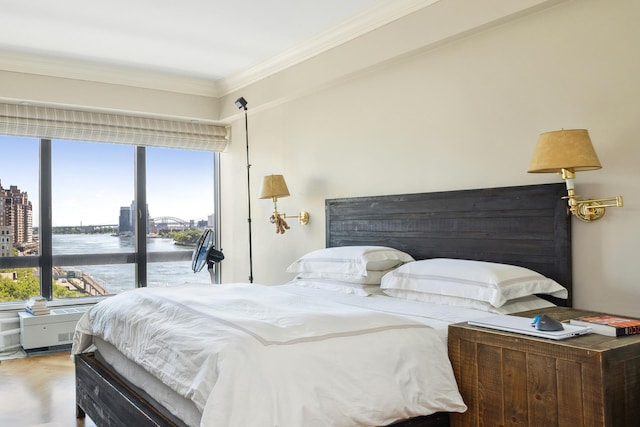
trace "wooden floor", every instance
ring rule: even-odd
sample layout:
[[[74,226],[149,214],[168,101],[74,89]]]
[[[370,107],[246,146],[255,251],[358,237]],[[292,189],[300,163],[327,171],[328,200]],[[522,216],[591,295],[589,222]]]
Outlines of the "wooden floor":
[[[75,420],[75,380],[74,365],[69,352],[27,357],[0,361],[0,426],[23,427],[70,427],[74,426],[95,427],[94,423],[88,418],[84,420]]]

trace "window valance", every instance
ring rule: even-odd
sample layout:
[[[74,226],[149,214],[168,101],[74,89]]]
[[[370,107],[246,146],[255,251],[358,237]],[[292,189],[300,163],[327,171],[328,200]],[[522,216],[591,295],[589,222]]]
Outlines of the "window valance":
[[[0,134],[16,136],[100,142],[123,143],[135,145],[152,146],[213,151],[224,151],[228,142],[228,132],[224,126],[196,123],[185,121],[139,117],[120,114],[102,113],[47,107],[0,103]]]

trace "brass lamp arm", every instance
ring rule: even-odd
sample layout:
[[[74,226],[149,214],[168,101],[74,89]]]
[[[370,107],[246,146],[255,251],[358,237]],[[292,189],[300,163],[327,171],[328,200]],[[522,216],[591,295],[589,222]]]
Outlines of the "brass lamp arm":
[[[298,219],[299,224],[303,225],[307,225],[309,221],[309,213],[305,211],[300,211],[298,215],[287,215],[286,213],[282,213],[274,212],[274,216],[276,214],[285,219],[291,218],[295,218]]]
[[[277,209],[277,198],[275,195],[272,199],[274,206],[273,216],[274,218],[279,216],[284,219],[290,218],[294,218],[298,219],[299,224],[303,225],[307,225],[309,222],[309,213],[305,211],[300,211],[298,215],[292,216],[294,215],[288,215],[285,213],[279,213]]]
[[[575,190],[572,188],[568,188],[568,196],[564,197],[564,198],[568,199],[569,209],[571,213],[579,219],[585,222],[590,222],[602,218],[605,214],[607,207],[623,207],[624,204],[622,196],[618,196],[609,198],[589,199],[580,199],[580,197],[575,194]]]
[[[586,203],[596,205],[600,207],[624,207],[623,196],[617,196],[615,197],[608,198],[592,199],[580,200],[580,203]]]

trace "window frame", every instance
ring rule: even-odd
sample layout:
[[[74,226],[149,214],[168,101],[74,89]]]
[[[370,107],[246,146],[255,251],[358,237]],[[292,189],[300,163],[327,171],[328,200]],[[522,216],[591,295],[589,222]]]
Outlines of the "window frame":
[[[146,206],[146,146],[131,144],[134,148],[134,201],[136,209],[135,232],[135,252],[61,255],[53,255],[52,198],[52,139],[39,138],[39,210],[39,252],[37,256],[18,256],[0,257],[0,268],[40,268],[40,289],[42,296],[49,301],[53,301],[53,274],[52,270],[54,265],[64,265],[68,266],[85,265],[135,264],[135,287],[147,287],[147,264],[158,262],[190,261],[192,256],[192,251],[147,252],[146,235],[146,215],[140,216],[139,206]],[[214,220],[213,224],[216,247],[220,247],[220,157],[218,151],[212,151],[213,158]],[[85,303],[87,299],[97,300],[105,297],[88,297],[57,299],[55,303]],[[220,283],[221,269],[219,264],[215,267],[214,283]],[[0,303],[0,307],[11,306],[22,302]],[[181,149],[179,146],[171,149]]]

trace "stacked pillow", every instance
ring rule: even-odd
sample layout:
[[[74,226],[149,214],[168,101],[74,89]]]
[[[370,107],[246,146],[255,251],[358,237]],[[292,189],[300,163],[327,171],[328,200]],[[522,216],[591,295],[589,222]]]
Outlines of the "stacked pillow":
[[[408,263],[387,274],[382,280],[381,287],[386,294],[393,297],[433,303],[446,304],[503,313],[527,310],[554,305],[534,296],[536,294],[547,294],[560,298],[568,298],[568,290],[556,282],[538,273],[523,267],[504,264],[466,260],[437,258]]]
[[[307,253],[289,266],[287,272],[296,273],[296,278],[289,284],[364,296],[373,294],[379,286],[385,294],[394,298],[468,308],[495,313],[507,314],[553,306],[553,304],[536,296],[536,294],[548,294],[558,298],[568,298],[568,290],[555,281],[527,268],[505,264],[468,260],[439,258],[416,261],[409,254],[393,248],[381,246],[346,246],[322,249]]]
[[[370,295],[365,285],[380,285],[383,276],[387,273],[401,265],[414,260],[409,254],[393,248],[381,246],[344,246],[321,249],[308,253],[294,262],[287,268],[287,272],[297,273],[293,284],[304,286],[327,289],[348,293],[364,295]]]

